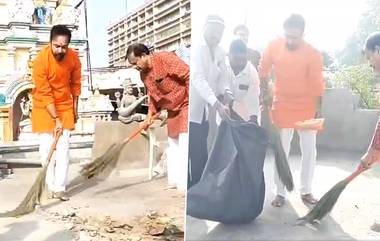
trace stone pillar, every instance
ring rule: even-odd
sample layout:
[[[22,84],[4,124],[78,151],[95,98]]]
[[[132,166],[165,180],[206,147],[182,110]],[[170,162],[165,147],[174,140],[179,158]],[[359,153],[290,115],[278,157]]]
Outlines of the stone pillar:
[[[7,51],[8,60],[8,64],[9,68],[7,74],[12,75],[14,73],[16,66],[15,60],[16,48],[13,46],[8,46]]]
[[[38,48],[37,50],[36,46],[33,46],[33,47],[29,49],[29,58],[32,60],[34,60],[38,53]]]
[[[35,59],[38,53],[38,51],[36,47],[34,45],[33,47],[29,49],[29,56],[28,60],[27,65],[26,79],[29,81],[32,81],[33,62]]]

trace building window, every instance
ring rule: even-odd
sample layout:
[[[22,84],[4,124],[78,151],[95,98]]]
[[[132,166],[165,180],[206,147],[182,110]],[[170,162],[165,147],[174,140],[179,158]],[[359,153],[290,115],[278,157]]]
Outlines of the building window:
[[[180,31],[180,26],[175,26],[177,27],[173,27],[166,30],[162,32],[157,35],[157,40],[160,40],[167,37],[172,35]]]
[[[160,25],[168,22],[178,17],[179,16],[178,11],[175,11],[175,12],[166,17],[162,18],[163,19],[158,20],[158,24]]]
[[[184,25],[185,29],[187,29],[191,28],[191,20],[189,19],[183,22],[183,27]]]

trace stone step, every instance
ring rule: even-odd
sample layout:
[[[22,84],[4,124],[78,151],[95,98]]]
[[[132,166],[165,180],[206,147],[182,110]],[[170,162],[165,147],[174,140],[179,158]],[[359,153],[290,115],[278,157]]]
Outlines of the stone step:
[[[0,169],[6,169],[10,166],[9,165],[8,163],[0,163]]]
[[[13,169],[9,167],[9,164],[8,163],[0,162],[0,179],[4,178],[12,174],[13,174]]]
[[[10,163],[15,164],[13,163],[30,164],[35,164],[40,165],[41,163],[40,156],[38,151],[32,151],[30,152],[18,152],[20,153],[15,152],[11,153],[3,154],[0,155],[0,163],[6,163],[4,164]],[[91,155],[92,149],[90,148],[83,148],[79,149],[71,149],[70,152],[70,162],[73,163],[77,163],[85,161],[90,161],[91,159]]]
[[[3,176],[7,176],[13,174],[13,169],[11,168],[8,168],[4,169],[0,169],[0,173],[2,173],[0,175]]]
[[[4,144],[0,146],[0,155],[2,155],[10,153],[14,153],[33,152],[38,152],[40,146],[36,143],[32,143],[30,144]],[[93,144],[93,141],[88,141],[84,142],[78,142],[70,143],[70,149],[71,149],[92,148]]]

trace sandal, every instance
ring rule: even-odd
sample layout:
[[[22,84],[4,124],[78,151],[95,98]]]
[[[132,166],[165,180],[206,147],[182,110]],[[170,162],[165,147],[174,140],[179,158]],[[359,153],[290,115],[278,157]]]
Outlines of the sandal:
[[[301,195],[301,198],[303,202],[307,204],[314,205],[318,202],[318,200],[314,198],[312,194],[303,194],[305,195]]]
[[[271,205],[275,207],[282,207],[285,203],[285,198],[282,196],[278,195],[277,194],[275,198],[272,202]]]
[[[62,201],[67,201],[71,199],[63,193],[65,192],[55,192],[57,193],[53,193],[53,197],[51,198],[56,199],[58,199]]]
[[[380,223],[376,223],[376,222],[371,226],[371,230],[375,232],[380,232]]]

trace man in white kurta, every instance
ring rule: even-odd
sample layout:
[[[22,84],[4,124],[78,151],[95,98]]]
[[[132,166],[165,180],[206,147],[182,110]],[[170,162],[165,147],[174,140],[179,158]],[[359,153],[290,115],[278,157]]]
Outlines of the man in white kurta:
[[[219,100],[224,93],[225,88],[223,83],[225,67],[225,55],[219,44],[221,40],[225,26],[224,21],[220,16],[214,15],[208,15],[204,28],[204,32],[200,42],[191,47],[190,70],[190,84],[189,138],[189,161],[188,188],[197,183],[200,179],[207,161],[208,157],[207,141],[209,136],[209,117],[211,110],[215,110],[223,119],[228,118],[228,108]],[[214,119],[210,121],[214,122]]]

